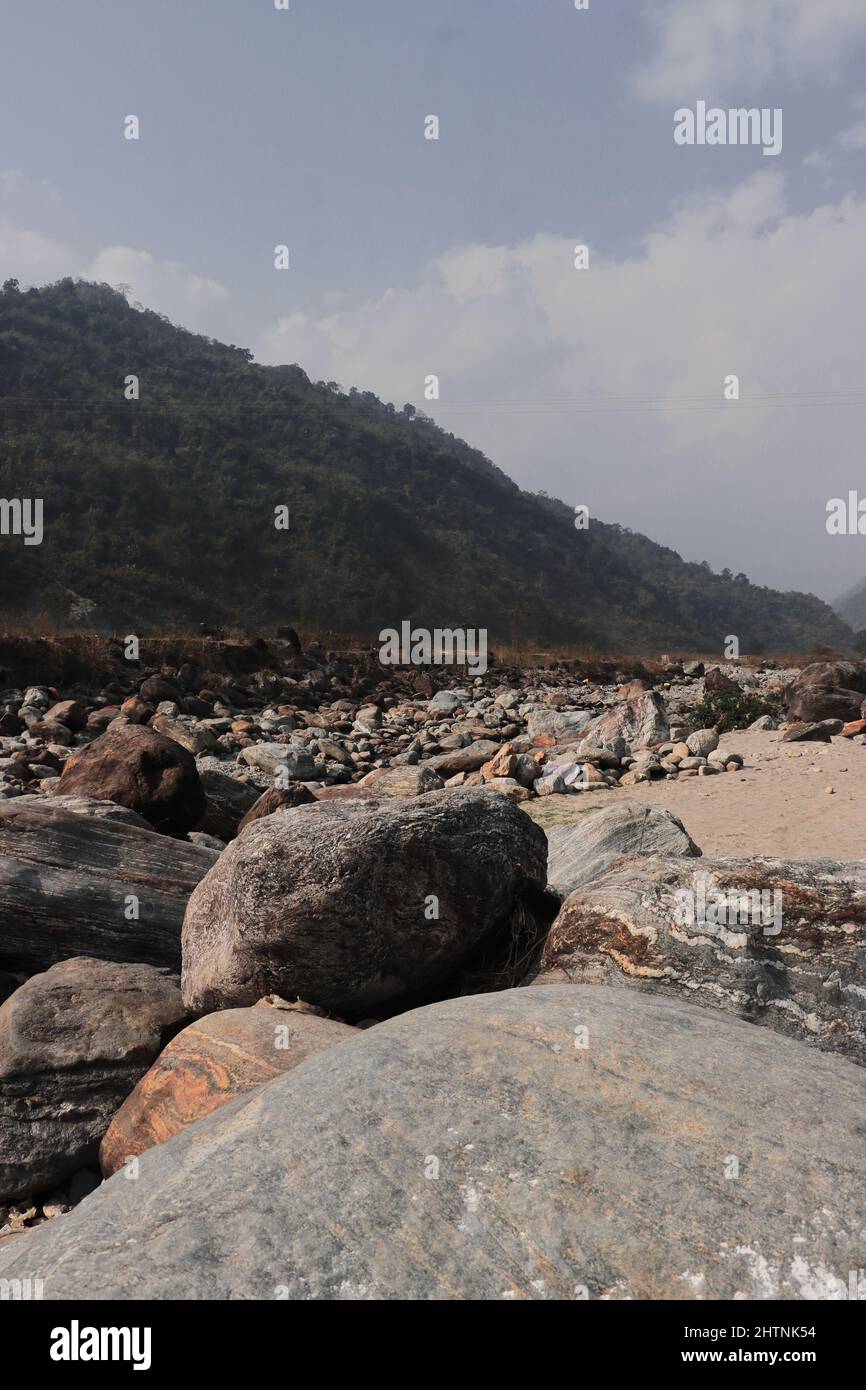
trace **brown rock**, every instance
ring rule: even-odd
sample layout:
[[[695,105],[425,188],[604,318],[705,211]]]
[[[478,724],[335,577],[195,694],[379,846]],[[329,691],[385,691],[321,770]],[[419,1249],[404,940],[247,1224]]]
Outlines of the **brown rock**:
[[[505,778],[514,779],[518,764],[518,759],[510,744],[506,744],[486,763],[481,768],[482,777],[486,782],[496,778]]]
[[[377,795],[373,789],[356,784],[345,784],[319,788],[314,792],[314,796],[317,801],[342,801],[375,800]]]
[[[146,724],[155,712],[155,706],[134,695],[124,700],[121,706],[121,713],[133,724]]]
[[[44,716],[45,723],[62,723],[75,733],[86,726],[88,718],[87,710],[85,706],[74,700],[65,700],[57,703],[47,710]]]
[[[317,799],[305,784],[299,783],[285,788],[271,787],[262,793],[242,818],[237,828],[238,835],[251,823],[275,812],[313,802]]]
[[[847,723],[859,718],[863,701],[862,694],[856,690],[812,684],[807,684],[787,692],[786,699],[787,710],[790,716],[805,723],[815,723],[830,719],[839,719]]]
[[[860,734],[866,733],[866,718],[862,718],[850,722],[844,725],[841,731],[842,736],[848,738],[853,738]]]
[[[704,675],[704,687],[707,692],[721,693],[734,691],[739,688],[737,682],[719,668],[712,668]]]
[[[183,692],[178,684],[174,680],[163,675],[154,675],[144,680],[140,688],[140,696],[144,702],[157,705],[161,702],[169,701],[177,703],[183,698]]]
[[[181,1031],[166,1047],[116,1113],[102,1141],[99,1154],[103,1175],[109,1177],[131,1158],[168,1139],[197,1120],[305,1061],[309,1057],[358,1034],[355,1028],[310,1012],[284,1007],[273,1007],[263,1002],[251,1007],[226,1010],[205,1016]]]
[[[193,756],[178,744],[142,725],[114,723],[94,741],[71,755],[65,765],[61,778],[63,794],[76,793],[100,799],[111,800],[137,811],[156,829],[163,833],[184,835],[197,824],[205,811],[205,798]]]

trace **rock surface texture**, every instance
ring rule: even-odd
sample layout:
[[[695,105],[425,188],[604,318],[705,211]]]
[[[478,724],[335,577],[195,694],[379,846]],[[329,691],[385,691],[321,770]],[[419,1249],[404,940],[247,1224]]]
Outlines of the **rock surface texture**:
[[[862,1136],[866,1074],[848,1061],[709,1010],[617,988],[551,986],[448,1001],[401,1016],[318,1056],[143,1155],[136,1183],[118,1173],[63,1220],[46,1225],[0,1252],[0,1278],[42,1277],[45,1299],[537,1300],[552,1299],[845,1299],[850,1270],[866,1266],[862,1208],[866,1161]],[[731,1155],[737,1158],[739,1178],[729,1178]]]
[[[263,1002],[250,1008],[227,1010],[206,1016],[187,1026],[169,1043],[117,1111],[100,1145],[100,1165],[105,1176],[110,1176],[129,1159],[166,1140],[217,1109],[295,1067],[314,1054],[357,1035],[357,1030],[336,1021],[287,1007],[273,1007]]]
[[[109,960],[180,968],[180,935],[186,903],[193,889],[219,857],[211,850],[169,839],[150,830],[109,819],[57,809],[52,800],[19,809],[21,799],[0,803],[0,968],[32,972],[78,954]]]
[[[28,980],[0,1008],[0,1197],[14,1197],[49,1187],[94,1160],[111,1117],[184,1018],[177,978],[149,966],[116,964],[85,958],[69,959]]]
[[[628,861],[567,897],[548,937],[538,981],[553,977],[577,982],[624,983],[718,1008],[866,1064],[866,864],[828,861],[781,861],[768,858],[738,859],[645,858]]]
[[[545,886],[547,849],[544,834],[508,799],[487,791],[456,791],[381,802],[324,802],[287,811],[255,821],[229,846],[190,898],[183,927],[183,993],[194,1013],[253,1003],[267,994],[300,999],[353,1019],[436,989],[485,950],[499,950],[520,937]]]

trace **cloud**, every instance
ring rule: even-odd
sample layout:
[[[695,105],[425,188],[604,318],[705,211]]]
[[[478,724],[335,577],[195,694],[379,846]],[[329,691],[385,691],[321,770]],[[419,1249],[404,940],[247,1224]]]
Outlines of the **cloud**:
[[[682,101],[691,93],[713,98],[730,89],[741,93],[751,85],[780,77],[827,76],[849,54],[852,46],[866,41],[866,7],[861,0],[726,0],[722,3],[690,0],[656,0],[650,24],[656,35],[657,49],[637,78],[637,93],[649,99]]]
[[[75,254],[70,247],[37,231],[15,225],[7,219],[0,219],[0,281],[12,277],[17,278],[23,286],[46,283],[68,273]]]
[[[124,284],[130,286],[131,298],[138,301],[192,330],[215,334],[215,311],[227,303],[228,291],[224,285],[176,261],[157,259],[149,251],[118,245],[102,249],[88,266],[78,272],[86,278],[114,285]]]
[[[805,555],[815,563],[804,579],[832,595],[866,568],[862,555],[824,533],[825,503],[861,480],[861,410],[832,396],[812,396],[858,386],[859,337],[866,306],[861,264],[866,227],[866,200],[850,196],[802,214],[789,210],[783,173],[762,171],[729,193],[682,201],[631,257],[613,260],[592,249],[589,271],[573,269],[574,241],[544,233],[516,246],[464,245],[430,263],[414,286],[390,288],[382,295],[331,300],[322,312],[286,316],[257,344],[260,361],[301,363],[313,376],[373,390],[398,405],[413,400],[446,427],[479,446],[526,488],[543,488],[608,520],[618,520],[689,555],[753,574],[763,581],[803,587]],[[723,403],[724,377],[739,374],[743,401]],[[433,372],[441,378],[441,402],[424,402],[423,381]]]

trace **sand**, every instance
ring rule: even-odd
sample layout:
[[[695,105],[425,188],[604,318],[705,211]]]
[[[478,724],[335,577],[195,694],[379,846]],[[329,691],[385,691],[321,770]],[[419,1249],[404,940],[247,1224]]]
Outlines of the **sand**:
[[[784,744],[778,732],[736,732],[722,736],[720,747],[743,755],[746,765],[738,772],[725,772],[714,777],[652,782],[612,791],[548,797],[523,805],[542,826],[568,822],[589,803],[602,804],[618,799],[653,803],[673,811],[706,855],[771,855],[796,859],[825,857],[844,860],[866,858],[866,742],[836,738],[829,744]]]

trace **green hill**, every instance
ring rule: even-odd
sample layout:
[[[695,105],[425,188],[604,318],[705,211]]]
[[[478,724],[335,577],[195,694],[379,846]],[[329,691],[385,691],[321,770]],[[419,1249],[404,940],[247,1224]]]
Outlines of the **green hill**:
[[[310,380],[299,366],[263,367],[245,350],[188,333],[154,312],[136,309],[107,285],[67,281],[24,292],[8,281],[0,296],[0,497],[44,499],[43,544],[25,547],[20,536],[0,536],[0,614],[5,619],[43,612],[138,632],[205,621],[257,629],[285,622],[369,634],[407,619],[422,626],[486,626],[494,639],[510,636],[512,610],[522,610],[521,631],[545,641],[591,645],[603,651],[669,646],[720,651],[726,634],[737,634],[744,652],[851,645],[852,633],[830,608],[813,596],[754,587],[744,576],[719,575],[619,526],[593,521],[579,532],[565,503],[522,491],[481,453],[405,407],[401,412],[369,393]],[[130,374],[140,378],[140,400],[126,401],[123,383]],[[277,506],[290,508],[290,530],[273,526]]]

